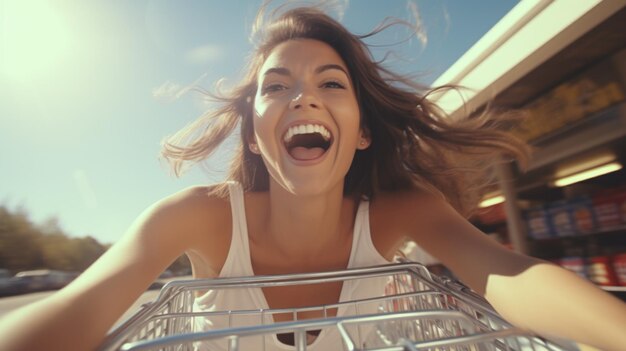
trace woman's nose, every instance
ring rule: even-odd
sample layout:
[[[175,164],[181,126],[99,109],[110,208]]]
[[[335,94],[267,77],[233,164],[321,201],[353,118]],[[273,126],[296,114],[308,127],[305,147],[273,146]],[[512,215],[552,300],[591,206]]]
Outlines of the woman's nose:
[[[309,93],[304,92],[300,92],[290,101],[289,106],[290,109],[300,109],[304,107],[318,108],[319,104],[317,100],[314,95]]]

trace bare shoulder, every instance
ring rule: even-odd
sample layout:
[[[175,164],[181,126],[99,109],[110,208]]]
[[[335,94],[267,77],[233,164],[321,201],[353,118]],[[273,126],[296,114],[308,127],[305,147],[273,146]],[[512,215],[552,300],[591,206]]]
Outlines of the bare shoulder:
[[[378,193],[370,203],[370,224],[372,239],[375,246],[381,254],[387,258],[392,257],[403,242],[409,238],[415,240],[414,236],[430,223],[438,212],[437,207],[441,206],[441,200],[435,196],[424,192],[414,191],[405,191],[401,192],[384,192]]]
[[[168,228],[167,235],[172,235],[179,241],[185,241],[185,251],[202,251],[210,256],[213,250],[221,253],[224,242],[230,242],[230,236],[223,235],[230,232],[231,222],[230,204],[228,199],[210,194],[214,186],[195,186],[184,189],[165,198],[155,204],[153,209],[147,212],[156,226]]]
[[[225,226],[230,225],[230,213],[228,200],[208,195],[212,187],[202,186],[195,186],[177,192],[158,201],[146,209],[138,216],[122,238],[117,242],[113,246],[100,261],[110,274],[116,274],[120,271],[127,271],[128,267],[135,265],[142,268],[146,276],[156,276],[180,255],[201,247],[207,247],[218,252],[221,247],[220,241],[229,241],[230,237],[224,239],[222,234]],[[116,271],[111,265],[103,264],[108,260],[115,260]]]
[[[439,220],[451,214],[451,208],[443,198],[423,191],[413,190],[409,191],[389,192],[382,192],[378,194],[371,203],[371,208],[370,221],[373,226],[379,226],[389,228],[403,233],[408,236],[416,227],[422,227],[432,224],[435,220]]]
[[[179,228],[191,229],[191,234],[197,229],[203,230],[212,227],[218,227],[223,222],[224,214],[230,213],[229,200],[210,194],[213,186],[195,186],[184,189],[165,198],[156,203],[148,212],[152,216],[159,219],[162,224],[171,224]]]

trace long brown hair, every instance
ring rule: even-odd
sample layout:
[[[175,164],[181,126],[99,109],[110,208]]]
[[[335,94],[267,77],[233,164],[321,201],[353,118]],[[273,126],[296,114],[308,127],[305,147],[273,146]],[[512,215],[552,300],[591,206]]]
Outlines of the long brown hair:
[[[337,21],[316,8],[305,7],[287,10],[269,23],[261,22],[262,14],[257,17],[256,33],[262,37],[249,62],[246,75],[241,84],[229,93],[210,96],[222,104],[220,108],[207,112],[193,124],[180,131],[164,143],[162,154],[171,164],[176,174],[180,174],[186,162],[196,163],[209,157],[224,140],[240,125],[240,141],[226,178],[240,182],[246,191],[266,191],[269,187],[269,174],[260,156],[253,153],[246,147],[252,134],[253,101],[257,88],[257,74],[262,64],[277,45],[288,40],[303,38],[322,41],[336,50],[346,64],[352,79],[361,112],[361,124],[373,140],[369,148],[357,152],[344,181],[344,192],[346,196],[374,198],[377,193],[419,189],[441,194],[459,211],[466,214],[475,207],[480,191],[492,183],[485,173],[495,163],[515,159],[526,161],[526,145],[507,133],[513,114],[486,114],[451,122],[427,97],[431,92],[451,87],[442,87],[428,91],[412,80],[394,73],[375,61],[363,39],[381,30],[359,36],[351,33]],[[222,185],[215,187],[213,193],[224,197],[227,192],[226,187]]]

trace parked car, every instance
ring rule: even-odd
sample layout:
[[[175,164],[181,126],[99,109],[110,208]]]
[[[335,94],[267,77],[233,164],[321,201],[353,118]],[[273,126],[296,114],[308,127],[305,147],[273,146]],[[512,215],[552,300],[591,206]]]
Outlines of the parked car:
[[[5,269],[0,269],[0,297],[5,296],[10,296],[19,294],[24,291],[24,284],[13,277],[12,276],[9,270]]]
[[[15,279],[19,281],[18,285],[20,284],[24,285],[25,292],[30,292],[59,289],[65,286],[78,276],[78,273],[72,272],[68,272],[53,270],[43,269],[41,270],[24,271],[16,274]]]
[[[11,277],[11,278],[4,280],[0,284],[0,297],[12,296],[22,294],[28,292],[28,286],[27,282],[19,278]]]

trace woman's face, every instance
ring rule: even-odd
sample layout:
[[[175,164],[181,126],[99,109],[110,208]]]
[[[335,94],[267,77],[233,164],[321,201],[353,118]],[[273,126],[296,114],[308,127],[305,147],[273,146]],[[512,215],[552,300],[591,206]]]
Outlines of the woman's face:
[[[369,145],[360,128],[360,113],[353,86],[346,66],[341,57],[326,43],[309,39],[299,39],[284,42],[275,47],[259,71],[257,92],[254,101],[254,138],[251,150],[261,155],[273,181],[292,193],[299,195],[311,195],[327,191],[341,184],[350,166],[356,150],[365,148]]]

